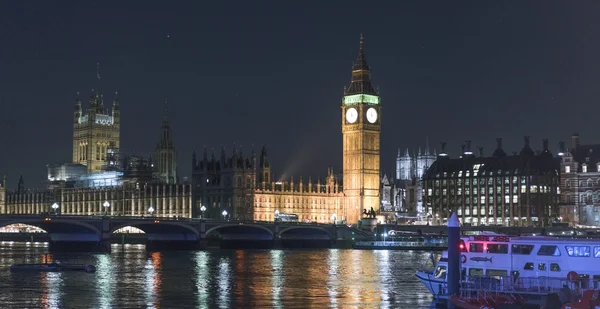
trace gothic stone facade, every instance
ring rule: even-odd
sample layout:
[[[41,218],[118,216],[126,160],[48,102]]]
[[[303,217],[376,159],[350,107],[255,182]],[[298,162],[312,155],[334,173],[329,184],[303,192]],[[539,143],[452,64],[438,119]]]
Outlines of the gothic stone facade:
[[[341,109],[343,153],[343,173],[344,191],[346,198],[345,203],[347,207],[348,222],[355,223],[360,219],[363,210],[372,210],[379,211],[381,201],[380,192],[380,160],[381,110],[380,97],[371,82],[371,73],[363,49],[361,36],[359,53],[352,70],[351,84],[345,90]]]
[[[324,223],[331,222],[331,218],[335,217],[339,220],[345,220],[346,214],[343,202],[343,194],[341,188],[330,170],[325,184],[321,185],[320,180],[314,185],[310,180],[307,184],[301,180],[297,184],[293,181],[273,181],[266,146],[262,149],[258,163],[254,152],[248,157],[243,156],[242,150],[234,147],[233,153],[229,158],[223,148],[220,157],[217,161],[213,153],[209,158],[205,150],[202,160],[196,161],[195,154],[192,163],[194,168],[193,177],[195,216],[216,219],[227,219],[265,221],[273,221],[276,213],[297,214],[300,221],[306,221]],[[223,217],[223,211],[227,211],[227,217]],[[200,210],[203,205],[207,210]]]
[[[579,135],[576,133],[572,135],[570,150],[564,151],[564,144],[561,144],[562,163],[561,164],[561,214],[562,221],[567,223],[594,226],[600,226],[600,145],[596,144],[588,145],[580,145],[579,139]]]
[[[456,212],[463,224],[482,225],[529,226],[547,226],[557,221],[559,216],[558,210],[560,175],[560,158],[553,157],[548,148],[547,140],[544,140],[542,153],[536,155],[529,145],[529,140],[526,136],[524,147],[519,154],[507,156],[502,149],[501,139],[498,139],[498,146],[492,157],[477,157],[467,150],[460,158],[452,159],[442,152],[424,175],[425,207],[433,224],[443,224],[452,212]]]
[[[193,156],[193,178],[195,216],[222,218],[223,210],[234,219],[251,220],[273,220],[276,211],[298,215],[300,220],[324,223],[330,222],[334,219],[356,224],[360,218],[363,209],[378,211],[381,203],[380,190],[380,149],[381,113],[379,96],[371,83],[371,73],[364,54],[361,37],[361,42],[358,56],[354,63],[350,86],[345,90],[341,108],[343,147],[343,165],[344,191],[330,169],[324,184],[319,181],[315,182],[272,181],[266,150],[263,148],[258,166],[254,152],[250,157],[244,157],[241,150],[235,147],[232,155],[228,157],[222,149],[220,159],[215,158],[214,151],[209,159],[205,149],[202,160],[197,160],[195,152]],[[202,206],[206,208],[205,212],[200,211]]]
[[[153,156],[153,161],[155,165],[155,173],[154,177],[158,179],[161,183],[172,184],[177,184],[179,180],[178,177],[177,154],[176,150],[174,146],[172,133],[168,116],[166,110],[165,112],[160,131],[159,141]]]
[[[1,192],[0,195],[6,194],[5,204],[1,209],[3,214],[38,214],[55,212],[51,207],[56,202],[59,206],[57,212],[66,215],[98,215],[107,214],[115,216],[132,216],[183,217],[190,218],[192,211],[192,202],[191,185],[144,184],[140,185],[132,184],[126,184],[121,186],[97,188],[61,188],[50,190],[45,189]],[[104,207],[104,202],[109,202],[110,207]],[[153,212],[149,211],[152,206]]]
[[[111,115],[106,114],[106,110],[104,105],[103,96],[97,92],[94,92],[90,100],[90,106],[84,113],[81,102],[78,96],[76,101],[73,122],[73,143],[72,162],[78,164],[87,165],[89,173],[102,171],[107,155],[118,150],[120,146],[120,106],[118,96],[116,95],[113,103]]]

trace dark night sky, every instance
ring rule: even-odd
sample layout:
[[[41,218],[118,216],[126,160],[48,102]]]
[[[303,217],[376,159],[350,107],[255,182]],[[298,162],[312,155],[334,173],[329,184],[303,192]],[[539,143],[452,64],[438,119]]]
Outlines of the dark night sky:
[[[580,132],[583,143],[599,142],[598,124],[600,88],[600,1],[400,1],[378,2],[352,1],[190,1],[176,6],[167,1],[59,1],[23,1],[4,1],[0,5],[0,172],[9,176],[9,187],[15,187],[19,174],[23,174],[27,187],[41,187],[47,164],[72,160],[72,113],[77,90],[81,92],[85,107],[92,88],[97,87],[95,62],[100,62],[100,87],[109,103],[117,89],[120,94],[122,114],[121,151],[128,153],[150,153],[157,141],[166,96],[182,174],[189,177],[192,148],[201,153],[204,146],[219,152],[223,143],[231,154],[233,142],[243,146],[245,155],[267,143],[276,175],[324,176],[328,166],[341,170],[340,105],[343,87],[349,84],[351,65],[357,54],[359,34],[364,33],[367,58],[372,69],[374,84],[380,88],[383,106],[382,170],[391,173],[398,148],[424,146],[426,138],[439,149],[439,141],[447,141],[450,154],[456,157],[464,140],[473,140],[473,147],[484,146],[487,155],[495,149],[495,137],[503,137],[506,151],[521,150],[524,135],[531,135],[533,149],[541,148],[541,138],[549,138],[555,153],[558,140],[568,140],[572,132]]]

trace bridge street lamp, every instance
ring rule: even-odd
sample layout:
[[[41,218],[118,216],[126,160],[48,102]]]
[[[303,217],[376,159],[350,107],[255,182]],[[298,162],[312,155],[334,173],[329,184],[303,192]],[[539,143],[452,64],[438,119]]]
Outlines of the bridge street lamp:
[[[332,220],[334,225],[336,224],[337,214],[333,213],[335,214],[332,214],[331,219]]]
[[[274,217],[274,221],[278,221],[280,212],[278,211],[280,210],[275,210]]]
[[[150,214],[152,216],[155,210],[151,205],[148,209],[148,211]]]
[[[108,210],[110,206],[110,203],[107,201],[106,200],[103,204],[105,211],[105,215],[108,214]]]
[[[59,204],[55,202],[56,203],[53,203],[51,207],[54,211],[55,214],[58,214]]]
[[[204,218],[204,213],[206,210],[206,208],[203,204],[200,208],[201,212],[201,218]]]
[[[222,214],[224,218],[225,221],[226,219],[226,218],[228,214],[229,213],[225,210],[223,210]]]

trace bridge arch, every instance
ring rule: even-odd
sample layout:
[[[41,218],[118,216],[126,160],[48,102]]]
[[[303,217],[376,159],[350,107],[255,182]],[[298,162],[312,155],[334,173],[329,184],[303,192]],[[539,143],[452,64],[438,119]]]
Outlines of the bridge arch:
[[[186,224],[181,222],[171,221],[160,221],[159,219],[155,221],[138,221],[116,224],[110,228],[110,233],[112,234],[121,229],[126,227],[130,227],[138,229],[145,233],[149,239],[176,240],[199,240],[199,231],[192,226]]]
[[[41,217],[34,219],[29,219],[25,218],[17,220],[0,221],[0,227],[3,227],[16,224],[21,224],[33,226],[43,230],[50,234],[63,233],[71,233],[70,228],[76,228],[80,232],[86,232],[90,234],[94,234],[100,237],[102,232],[96,227],[88,223],[71,220],[64,220],[57,217]]]
[[[303,230],[311,232],[319,231],[320,234],[325,234],[329,239],[333,239],[332,234],[331,232],[330,232],[326,229],[322,227],[314,226],[289,226],[291,227],[286,227],[280,230],[278,235],[283,236],[286,232],[296,230],[297,233],[301,230]]]
[[[212,232],[217,231],[224,228],[230,228],[230,230],[234,230],[237,229],[241,230],[247,228],[255,229],[259,229],[267,233],[270,237],[272,239],[274,238],[274,234],[272,230],[268,228],[261,225],[247,224],[243,224],[228,223],[224,224],[220,224],[212,227],[207,230],[206,229],[205,235],[209,235]]]
[[[45,230],[40,228],[34,225],[21,223],[14,223],[16,224],[11,224],[5,225],[0,227],[0,231],[4,233],[19,233],[23,232],[23,228],[28,229],[24,232],[29,233],[49,233]],[[29,230],[29,229],[33,228],[34,230],[33,231]]]

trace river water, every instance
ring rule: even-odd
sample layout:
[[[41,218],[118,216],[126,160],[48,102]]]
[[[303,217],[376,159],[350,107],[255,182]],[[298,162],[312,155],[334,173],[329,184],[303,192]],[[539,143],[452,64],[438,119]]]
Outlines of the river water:
[[[432,267],[428,252],[407,251],[326,249],[320,250],[220,250],[173,252],[146,252],[142,245],[113,245],[111,254],[70,255],[66,254],[45,255],[49,249],[41,243],[19,243],[1,242],[0,247],[0,308],[166,308],[374,308],[432,308],[432,297],[417,281],[414,274],[417,269]],[[10,272],[8,268],[13,263],[41,263],[45,258],[56,259],[65,262],[77,260],[96,265],[98,272],[90,274],[81,272],[45,273]]]

